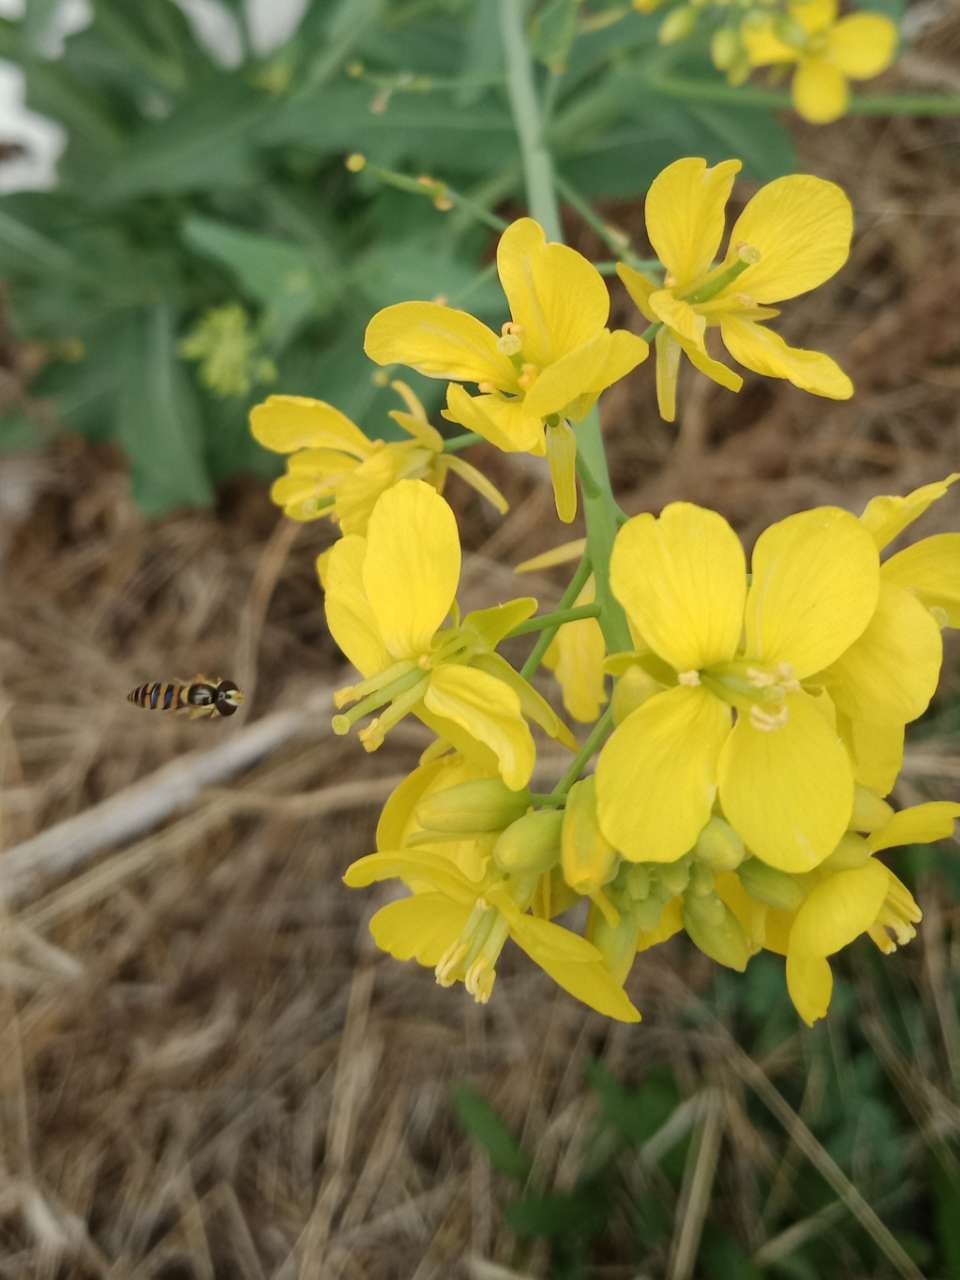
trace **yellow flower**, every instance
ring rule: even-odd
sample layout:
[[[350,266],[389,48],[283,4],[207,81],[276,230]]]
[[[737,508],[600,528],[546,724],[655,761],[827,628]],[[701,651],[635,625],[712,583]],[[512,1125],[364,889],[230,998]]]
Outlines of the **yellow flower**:
[[[497,253],[498,273],[513,316],[498,335],[470,314],[431,302],[405,302],[388,307],[374,315],[366,331],[365,352],[377,364],[403,363],[430,377],[450,380],[445,418],[481,435],[503,451],[548,455],[560,519],[571,521],[577,509],[574,476],[575,438],[566,420],[581,421],[603,390],[640,363],[648,353],[647,343],[627,331],[606,329],[610,304],[606,284],[589,261],[563,244],[547,243],[542,228],[531,218],[515,221],[501,236]],[[471,396],[456,383],[476,383],[480,394]]]
[[[569,747],[575,746],[572,736],[543,698],[494,651],[502,638],[536,611],[536,601],[526,597],[460,617],[454,600],[462,564],[457,525],[449,505],[430,486],[419,480],[403,480],[379,497],[371,513],[366,536],[346,535],[329,551],[325,571],[327,623],[334,640],[365,679],[333,696],[337,708],[356,704],[333,719],[335,732],[344,734],[369,711],[379,712],[358,736],[370,752],[382,744],[385,734],[408,713],[415,714],[447,742],[516,789],[527,785],[536,755],[526,716]],[[453,610],[453,625],[443,625]]]
[[[801,1017],[809,1024],[826,1015],[834,983],[827,959],[866,932],[885,955],[914,938],[922,913],[909,891],[889,869],[872,856],[879,851],[905,844],[928,843],[949,837],[960,814],[960,803],[930,802],[896,812],[885,825],[863,837],[848,834],[828,862],[807,878],[804,899],[795,912],[768,911],[765,944],[767,948],[785,954],[788,991]]]
[[[852,231],[852,208],[844,192],[833,183],[808,175],[790,175],[765,185],[751,198],[732,228],[726,257],[714,267],[724,228],[724,209],[741,162],[729,159],[709,169],[701,158],[685,158],[672,163],[655,178],[646,197],[645,215],[649,238],[667,273],[662,285],[630,266],[619,264],[617,273],[646,319],[661,326],[656,335],[656,382],[661,416],[669,422],[675,419],[677,379],[681,354],[685,354],[698,370],[730,390],[739,391],[743,378],[708,353],[704,338],[708,327],[719,326],[721,339],[733,359],[755,373],[785,379],[804,391],[839,400],[852,396],[851,380],[827,354],[790,346],[762,322],[779,314],[768,304],[799,296],[829,279],[847,261]]]
[[[608,970],[598,950],[584,938],[548,920],[527,914],[542,873],[537,870],[508,875],[494,865],[480,880],[468,879],[455,863],[438,854],[413,848],[376,853],[351,864],[343,878],[351,888],[398,877],[418,887],[418,891],[377,911],[369,925],[376,944],[399,960],[416,959],[420,964],[435,968],[438,983],[448,986],[459,980],[479,1003],[488,1002],[496,979],[495,965],[509,937],[565,991],[602,1014],[626,1022],[639,1022],[640,1015]]]
[[[871,650],[874,679],[885,680],[883,669],[897,673],[903,696],[904,710],[921,713],[935,688],[941,653],[939,628],[960,626],[960,532],[926,537],[891,556],[880,565],[881,607],[866,633],[825,677],[839,711],[838,727],[855,761],[857,781],[884,796],[892,789],[903,761],[903,722],[893,718],[878,721],[869,701],[869,694],[850,667]],[[885,495],[870,500],[860,519],[874,538],[880,553],[960,479],[959,471],[940,481],[922,486],[904,497]],[[911,687],[904,687],[900,672],[907,673]],[[847,688],[837,691],[838,675]]]
[[[271,498],[293,520],[306,521],[327,517],[337,523],[344,534],[364,534],[376,498],[402,478],[423,479],[442,493],[448,472],[453,471],[491,502],[502,515],[507,509],[506,500],[485,476],[459,456],[444,453],[442,436],[431,426],[420,401],[406,384],[397,380],[391,384],[406,405],[406,411],[394,410],[389,414],[411,439],[395,443],[369,439],[349,418],[328,403],[301,396],[274,395],[252,409],[250,416],[251,433],[261,446],[288,455],[287,472],[272,485]]]
[[[849,81],[872,78],[888,68],[894,59],[898,37],[897,27],[889,18],[877,13],[861,13],[837,19],[837,0],[798,0],[787,7],[789,16],[753,15],[743,23],[741,34],[752,66],[796,64],[792,85],[792,99],[798,114],[814,124],[825,124],[840,118],[847,110],[849,99]]]
[[[602,750],[596,775],[603,833],[630,860],[666,862],[682,857],[695,843],[719,796],[724,815],[756,857],[788,871],[809,871],[829,854],[846,828],[854,801],[851,759],[836,732],[830,698],[819,690],[818,674],[835,662],[868,627],[879,597],[879,557],[874,541],[859,520],[838,508],[823,507],[792,516],[766,529],[755,545],[749,590],[743,549],[724,518],[690,503],[667,506],[658,520],[648,514],[632,518],[618,532],[611,563],[611,584],[637,636],[652,653],[637,653],[637,663],[667,688],[648,697],[620,723]],[[878,691],[879,720],[899,694],[899,672],[893,689]]]

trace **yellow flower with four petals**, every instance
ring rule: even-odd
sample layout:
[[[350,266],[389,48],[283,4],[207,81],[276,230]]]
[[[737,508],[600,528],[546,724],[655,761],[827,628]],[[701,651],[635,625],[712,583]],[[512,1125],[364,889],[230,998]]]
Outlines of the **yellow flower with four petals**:
[[[656,334],[656,384],[661,416],[669,422],[675,419],[677,378],[682,354],[701,372],[729,390],[739,391],[743,378],[707,352],[706,329],[718,326],[724,346],[736,362],[759,374],[786,379],[805,392],[842,400],[852,396],[851,380],[827,354],[790,346],[763,322],[780,314],[768,304],[799,296],[829,279],[848,260],[852,228],[852,211],[848,198],[836,184],[808,175],[790,175],[767,184],[752,197],[732,227],[726,258],[714,266],[724,229],[725,207],[742,162],[733,159],[708,168],[702,158],[684,158],[666,167],[652,183],[646,198],[645,215],[649,239],[667,274],[661,283],[627,264],[618,265],[618,274],[645,318],[661,327]]]
[[[502,235],[497,249],[497,269],[512,314],[499,335],[468,313],[432,302],[403,302],[380,310],[369,323],[364,344],[367,355],[379,365],[404,364],[427,376],[449,380],[445,418],[483,436],[501,450],[548,456],[559,518],[568,522],[576,516],[575,436],[569,424],[582,420],[602,392],[647,357],[648,344],[629,331],[606,329],[611,302],[603,278],[586,258],[565,245],[547,242],[541,226],[529,217],[515,221]],[[458,383],[475,383],[480,394],[470,395]]]

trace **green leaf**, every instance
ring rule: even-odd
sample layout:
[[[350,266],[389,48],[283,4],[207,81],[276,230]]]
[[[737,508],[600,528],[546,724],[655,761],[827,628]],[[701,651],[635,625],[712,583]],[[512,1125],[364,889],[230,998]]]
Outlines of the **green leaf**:
[[[537,58],[551,70],[559,73],[565,68],[570,51],[576,36],[578,15],[582,0],[548,0],[536,15],[531,31],[531,48]]]
[[[277,349],[282,348],[307,320],[328,314],[339,297],[343,283],[332,254],[314,244],[309,248],[195,215],[184,224],[184,238],[191,247],[221,263],[233,273],[246,293],[265,307],[264,338]]]
[[[485,1098],[469,1086],[458,1087],[453,1096],[453,1106],[460,1124],[464,1131],[482,1147],[496,1170],[522,1183],[527,1178],[530,1168],[530,1158]]]
[[[176,353],[174,317],[168,307],[158,306],[134,313],[120,331],[117,347],[119,394],[117,398],[115,431],[130,461],[134,499],[146,515],[161,515],[181,505],[207,505],[214,499],[203,458],[202,425],[196,397],[185,370]]]
[[[587,1065],[587,1076],[601,1103],[601,1115],[604,1122],[632,1144],[641,1144],[648,1140],[667,1120],[679,1104],[679,1095],[674,1081],[668,1072],[653,1072],[638,1089],[629,1089],[617,1080],[601,1061],[593,1061]]]
[[[195,75],[210,68],[210,60],[193,38],[189,24],[180,9],[170,0],[150,0],[149,4],[131,5],[125,0],[93,0],[94,24],[97,32],[116,52],[129,69],[141,78],[170,93],[180,93],[187,87],[191,73]]]

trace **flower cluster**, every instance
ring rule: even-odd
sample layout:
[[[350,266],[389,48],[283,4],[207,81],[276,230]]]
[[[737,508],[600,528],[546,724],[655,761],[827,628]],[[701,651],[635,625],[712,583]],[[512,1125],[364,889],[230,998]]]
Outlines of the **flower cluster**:
[[[679,357],[734,391],[742,379],[706,350],[711,325],[740,365],[820,395],[844,399],[853,388],[830,356],[788,346],[765,322],[777,314],[768,305],[813,288],[838,270],[849,252],[852,212],[840,188],[809,175],[779,179],[748,201],[719,259],[725,207],[739,162],[676,161],[656,179],[647,198],[647,226],[663,270],[647,275],[624,263],[618,273],[649,323],[645,337],[607,327],[611,299],[596,268],[524,217],[502,234],[496,262],[511,314],[499,334],[471,315],[434,302],[399,303],[372,317],[365,350],[379,364],[401,363],[447,383],[445,418],[502,450],[547,457],[560,520],[573,519],[581,483],[589,536],[519,567],[538,570],[574,557],[579,565],[558,610],[545,613],[526,595],[463,614],[457,601],[462,554],[456,517],[441,492],[451,470],[505,511],[503,497],[458,451],[475,437],[443,437],[404,382],[393,383],[405,406],[391,415],[410,439],[375,443],[330,404],[275,395],[253,411],[252,430],[262,444],[291,456],[272,496],[293,519],[330,518],[341,536],[318,560],[329,632],[360,677],[336,692],[333,730],[375,751],[400,721],[411,716],[428,730],[432,742],[382,810],[374,852],[351,864],[344,877],[353,888],[396,879],[409,891],[373,915],[371,933],[384,952],[431,967],[442,986],[460,982],[478,1002],[490,999],[501,953],[511,941],[571,995],[608,1017],[640,1019],[624,987],[637,955],[681,931],[715,962],[741,971],[763,949],[785,956],[789,995],[807,1023],[825,1015],[832,991],[830,957],[865,933],[885,953],[913,938],[921,909],[878,855],[894,846],[949,836],[960,804],[938,800],[895,811],[888,800],[902,765],[905,728],[927,709],[941,676],[943,628],[960,626],[960,533],[935,534],[888,555],[889,545],[960,479],[960,472],[906,495],[875,497],[860,516],[830,505],[796,513],[764,530],[748,557],[732,527],[716,512],[683,501],[627,518],[578,456],[584,422],[601,392],[641,363],[654,339],[660,411],[673,418]],[[541,663],[553,672],[567,716],[585,726],[580,741],[531,680]],[[533,635],[535,644],[520,671],[499,651],[506,641]],[[535,734],[572,754],[552,776]]]

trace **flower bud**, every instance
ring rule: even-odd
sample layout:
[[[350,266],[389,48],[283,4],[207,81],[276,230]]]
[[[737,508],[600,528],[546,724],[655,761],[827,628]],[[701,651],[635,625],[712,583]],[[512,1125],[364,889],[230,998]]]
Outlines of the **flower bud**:
[[[894,809],[888,802],[882,799],[874,792],[857,784],[855,788],[853,810],[849,825],[851,830],[859,832],[870,833],[878,830],[889,823],[894,816]]]
[[[804,897],[804,892],[799,881],[793,876],[769,865],[756,858],[750,858],[741,864],[737,873],[744,888],[749,896],[762,903],[781,910],[792,911],[799,907]]]
[[[555,809],[542,809],[525,815],[514,822],[500,835],[494,847],[493,856],[498,868],[509,873],[542,873],[555,865],[560,856],[561,832],[564,818],[563,811]]]
[[[562,826],[561,849],[561,864],[567,885],[587,897],[612,880],[620,857],[600,831],[597,820],[595,775],[591,775],[573,785],[568,795]]]
[[[690,875],[690,861],[685,857],[672,863],[665,863],[657,866],[657,875],[659,882],[666,891],[667,896],[675,896],[683,893],[689,883]]]
[[[589,916],[586,936],[600,952],[608,968],[616,981],[622,985],[630,970],[635,956],[639,924],[631,911],[621,914],[617,925],[612,925],[597,908],[593,907]]]
[[[853,832],[847,832],[841,839],[834,851],[819,865],[832,871],[847,870],[862,866],[868,861],[871,856],[869,846],[863,837]]]
[[[684,928],[696,946],[716,962],[741,972],[745,969],[751,953],[748,941],[738,920],[722,900],[715,895],[688,895],[684,901]]]
[[[629,667],[615,683],[611,702],[614,722],[617,726],[633,711],[653,695],[663,691],[663,685],[638,665]]]
[[[715,870],[732,870],[739,866],[745,856],[745,845],[738,833],[722,818],[713,816],[701,832],[694,847],[694,859]]]
[[[416,807],[415,818],[425,830],[455,834],[502,831],[526,812],[530,804],[530,793],[527,789],[512,791],[498,778],[468,781],[425,796]]]
[[[741,47],[739,36],[735,31],[728,27],[715,31],[711,39],[711,57],[715,67],[719,70],[726,71],[732,66],[740,53]]]
[[[690,6],[686,6],[673,10],[667,14],[660,26],[658,34],[659,44],[668,45],[686,39],[692,32],[696,23],[696,10]]]

